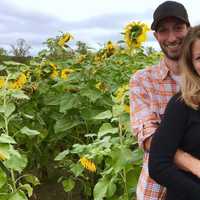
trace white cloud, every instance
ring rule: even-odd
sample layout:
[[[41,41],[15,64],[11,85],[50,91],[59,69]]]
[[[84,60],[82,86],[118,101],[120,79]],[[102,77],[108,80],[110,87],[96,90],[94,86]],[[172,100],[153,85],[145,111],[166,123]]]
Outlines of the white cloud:
[[[21,9],[28,11],[38,11],[42,13],[53,14],[51,15],[57,16],[68,21],[74,21],[86,19],[92,16],[102,15],[103,13],[107,13],[134,12],[139,13],[144,12],[150,8],[151,8],[151,4],[155,1],[150,1],[140,0],[140,2],[139,3],[133,0],[83,0],[85,1],[79,0],[56,0],[58,1],[52,0],[7,0],[7,3],[8,2],[14,6],[16,6]]]
[[[0,2],[0,46],[8,46],[19,38],[25,38],[35,49],[31,51],[34,52],[43,46],[40,45],[49,37],[54,37],[59,34],[59,31],[70,32],[75,35],[75,40],[80,40],[97,47],[99,43],[102,44],[109,40],[117,41],[122,37],[120,34],[126,24],[131,21],[141,21],[151,24],[153,11],[164,0],[141,0],[139,1],[133,0],[58,0],[2,0]],[[199,9],[197,0],[176,0],[184,4],[187,9],[192,24],[199,24],[199,19],[198,15]],[[148,45],[151,44],[158,49],[158,45],[155,41],[151,33],[150,34]]]

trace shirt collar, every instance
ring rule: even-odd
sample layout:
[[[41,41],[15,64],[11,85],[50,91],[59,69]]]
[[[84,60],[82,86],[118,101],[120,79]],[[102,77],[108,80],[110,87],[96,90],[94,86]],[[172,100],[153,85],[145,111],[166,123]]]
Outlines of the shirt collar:
[[[166,79],[166,78],[170,73],[169,74],[169,69],[164,59],[162,59],[159,64],[159,68],[161,69],[159,69],[161,77],[162,80]]]

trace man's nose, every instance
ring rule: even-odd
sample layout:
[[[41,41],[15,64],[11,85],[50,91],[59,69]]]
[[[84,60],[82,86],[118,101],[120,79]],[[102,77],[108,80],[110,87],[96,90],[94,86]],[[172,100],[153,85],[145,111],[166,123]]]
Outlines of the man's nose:
[[[169,30],[168,41],[168,42],[172,42],[176,41],[176,35],[174,31],[172,29],[170,32]]]

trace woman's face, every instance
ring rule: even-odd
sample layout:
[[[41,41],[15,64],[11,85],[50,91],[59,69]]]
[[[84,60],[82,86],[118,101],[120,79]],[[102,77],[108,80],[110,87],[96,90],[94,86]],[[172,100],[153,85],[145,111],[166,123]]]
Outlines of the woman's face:
[[[200,76],[200,39],[198,39],[193,43],[192,50],[192,62],[195,69],[199,76]]]

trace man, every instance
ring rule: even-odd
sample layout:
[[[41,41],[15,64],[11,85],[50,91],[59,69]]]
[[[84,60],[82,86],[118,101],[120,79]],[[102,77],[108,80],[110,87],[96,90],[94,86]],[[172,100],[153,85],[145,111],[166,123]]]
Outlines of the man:
[[[139,146],[144,149],[144,154],[143,165],[137,188],[137,200],[160,200],[165,198],[165,189],[150,178],[148,171],[148,158],[149,156],[148,152],[150,148],[151,138],[158,127],[168,101],[173,95],[179,91],[179,73],[178,60],[180,56],[182,44],[190,26],[186,9],[182,4],[174,1],[166,1],[157,7],[154,13],[151,28],[154,32],[154,35],[160,46],[164,54],[164,57],[159,64],[136,72],[132,77],[130,81],[130,94],[131,116],[131,125],[134,134],[138,140]],[[175,162],[178,167],[187,171],[189,171],[200,177],[200,161],[185,152],[178,150],[175,157]]]

